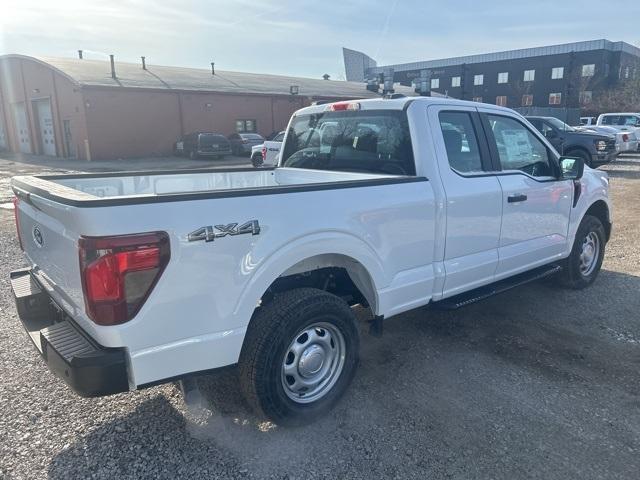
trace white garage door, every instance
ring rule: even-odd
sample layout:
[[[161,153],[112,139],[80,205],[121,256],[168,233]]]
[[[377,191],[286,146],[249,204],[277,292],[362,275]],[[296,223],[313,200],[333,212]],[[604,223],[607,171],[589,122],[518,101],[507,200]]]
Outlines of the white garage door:
[[[30,139],[29,130],[24,103],[18,103],[13,105],[14,118],[18,135],[19,147],[19,151],[25,153],[32,153]]]
[[[55,139],[50,99],[46,99],[35,102],[38,118],[38,123],[40,131],[40,137],[44,155],[52,156],[56,155]]]

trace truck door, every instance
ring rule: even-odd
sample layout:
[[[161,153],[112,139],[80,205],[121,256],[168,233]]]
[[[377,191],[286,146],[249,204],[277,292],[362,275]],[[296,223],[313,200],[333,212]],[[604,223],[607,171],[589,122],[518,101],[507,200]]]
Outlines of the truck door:
[[[474,108],[433,105],[428,108],[429,124],[433,126],[434,146],[445,198],[445,229],[444,263],[445,277],[442,298],[493,282],[498,262],[498,251],[502,210],[502,192],[497,178],[491,172],[490,154],[478,113]]]
[[[558,260],[566,250],[569,223],[573,194],[573,182],[557,179],[559,169],[556,155],[541,138],[538,133],[528,127],[517,117],[501,111],[479,108],[487,136],[496,174],[502,189],[502,224],[500,236],[499,257],[496,280]]]

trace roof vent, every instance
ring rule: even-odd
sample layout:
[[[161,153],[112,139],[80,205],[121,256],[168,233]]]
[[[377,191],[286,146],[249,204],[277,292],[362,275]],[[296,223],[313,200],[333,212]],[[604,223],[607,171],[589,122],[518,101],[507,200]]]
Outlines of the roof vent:
[[[145,56],[141,56],[142,68],[144,70],[148,69],[146,67],[146,61]]]
[[[213,62],[211,62],[211,74],[214,75],[215,75],[215,63]]]
[[[78,50],[78,57],[79,59],[83,59],[83,50]]]
[[[114,79],[118,78],[116,76],[116,75],[114,59],[114,55],[112,54],[108,56],[110,56],[111,75],[111,77]]]

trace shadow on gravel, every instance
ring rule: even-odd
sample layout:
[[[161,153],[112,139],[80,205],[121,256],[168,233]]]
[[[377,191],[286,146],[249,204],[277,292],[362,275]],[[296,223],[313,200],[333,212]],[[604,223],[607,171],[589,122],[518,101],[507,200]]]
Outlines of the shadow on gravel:
[[[286,430],[254,417],[242,400],[234,367],[199,379],[199,383],[210,410],[180,412],[161,394],[148,399],[133,412],[101,425],[55,456],[49,468],[50,479],[76,477],[109,478],[206,478],[288,478],[290,472],[305,472],[309,478],[420,478],[435,477],[470,478],[470,471],[481,477],[522,478],[536,471],[543,478],[592,478],[609,473],[621,478],[638,465],[633,450],[621,450],[637,442],[640,374],[640,332],[632,319],[640,308],[640,277],[604,270],[592,288],[580,291],[561,290],[550,284],[530,284],[457,311],[416,310],[388,322],[382,339],[363,336],[360,368],[351,389],[330,415],[307,427]],[[602,293],[616,291],[615,297]]]
[[[189,420],[172,406],[164,396],[159,395],[139,405],[136,410],[129,414],[102,425],[81,438],[69,448],[57,454],[49,467],[48,477],[52,479],[87,478],[179,478],[188,472],[194,478],[207,478],[212,475],[224,477],[224,468],[239,469],[231,457],[223,455],[222,450],[213,442],[202,442],[191,435],[187,426]]]

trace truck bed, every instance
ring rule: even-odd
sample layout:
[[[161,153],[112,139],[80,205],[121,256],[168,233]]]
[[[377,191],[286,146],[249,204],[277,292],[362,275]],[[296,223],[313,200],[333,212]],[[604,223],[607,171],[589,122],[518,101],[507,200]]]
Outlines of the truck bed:
[[[194,170],[154,172],[140,172],[27,176],[13,177],[12,184],[16,193],[31,193],[64,204],[83,207],[121,205],[234,196],[282,193],[305,190],[344,188],[366,185],[379,185],[415,181],[417,177],[402,177],[388,175],[281,168],[273,169]]]

